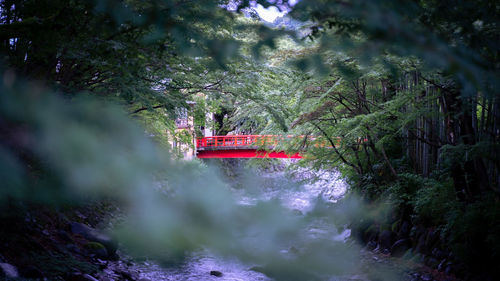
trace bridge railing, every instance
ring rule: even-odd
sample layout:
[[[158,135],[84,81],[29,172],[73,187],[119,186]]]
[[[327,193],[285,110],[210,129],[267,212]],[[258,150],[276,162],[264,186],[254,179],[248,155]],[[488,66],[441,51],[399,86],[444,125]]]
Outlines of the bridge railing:
[[[294,141],[296,145],[300,146],[299,150],[305,150],[308,148],[332,148],[332,146],[338,146],[341,144],[342,138],[338,137],[334,137],[329,140],[321,137],[309,136],[292,136],[270,135],[230,135],[228,136],[220,136],[202,137],[196,139],[196,148],[199,150],[222,150],[226,147],[228,150],[239,149],[273,149],[281,143],[287,141]],[[367,141],[367,139],[358,138],[357,145]]]
[[[196,143],[197,148],[223,147],[233,147],[256,146],[276,146],[278,143],[278,136],[272,135],[236,135],[234,136],[215,136],[209,137],[197,138]]]

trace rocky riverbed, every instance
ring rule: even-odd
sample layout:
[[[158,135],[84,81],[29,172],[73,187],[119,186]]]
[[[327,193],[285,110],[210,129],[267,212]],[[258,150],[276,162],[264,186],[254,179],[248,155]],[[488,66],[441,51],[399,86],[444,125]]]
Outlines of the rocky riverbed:
[[[38,209],[36,213],[22,210],[31,209],[35,206],[12,206],[11,211],[15,216],[3,214],[0,247],[0,277],[6,279],[63,280],[128,280],[132,281],[177,280],[273,280],[264,265],[244,262],[235,257],[227,257],[215,254],[208,249],[201,249],[188,253],[183,262],[172,264],[160,264],[147,258],[133,259],[118,247],[118,243],[103,231],[99,230],[109,228],[110,223],[123,219],[117,204],[110,202],[97,202],[85,207],[56,210],[45,208]],[[233,191],[240,205],[252,205],[262,201],[276,200],[300,217],[307,217],[317,209],[316,203],[336,204],[347,190],[347,186],[336,171],[313,172],[306,169],[300,169],[293,172],[286,171],[285,166],[291,163],[281,163],[259,171],[230,171],[227,178],[233,184]],[[323,280],[406,280],[411,281],[458,280],[445,271],[444,267],[439,268],[428,264],[420,255],[409,255],[413,252],[407,247],[402,254],[395,255],[395,237],[386,238],[387,233],[373,233],[365,246],[354,245],[358,256],[357,264],[358,272],[354,274],[335,276],[325,276]],[[311,216],[302,233],[310,240],[327,238],[332,241],[355,244],[348,225],[335,225],[319,216]],[[299,254],[303,250],[299,245],[285,248],[281,254],[293,256]],[[247,188],[251,179],[251,188]],[[315,181],[308,181],[314,177]]]

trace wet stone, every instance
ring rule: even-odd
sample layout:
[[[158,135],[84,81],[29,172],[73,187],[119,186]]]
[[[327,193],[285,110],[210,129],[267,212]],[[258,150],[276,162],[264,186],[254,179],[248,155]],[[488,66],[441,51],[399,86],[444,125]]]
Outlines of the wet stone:
[[[210,275],[216,276],[217,277],[222,277],[223,273],[219,271],[213,270],[211,272],[210,270]]]
[[[101,243],[95,242],[90,242],[86,244],[85,247],[90,253],[100,259],[104,259],[108,257],[108,253],[105,247]]]
[[[61,239],[66,242],[71,242],[71,243],[73,242],[73,238],[68,234],[68,232],[61,230],[60,229],[57,233],[57,236]]]
[[[137,279],[134,275],[135,275],[134,273],[127,271],[123,271],[125,270],[118,272],[120,276],[121,276],[126,280],[128,280],[133,281]]]
[[[86,225],[76,222],[71,222],[71,233],[80,235],[89,241],[101,243],[107,250],[108,254],[112,255],[116,252],[117,248],[117,243],[110,237]]]
[[[371,251],[373,250],[377,247],[377,243],[375,241],[371,241],[367,243],[366,248]]]
[[[16,267],[10,264],[6,263],[0,263],[0,277],[17,278],[20,276]]]
[[[421,275],[420,279],[423,281],[429,281],[433,280],[432,276],[428,274],[425,274]]]
[[[437,268],[439,272],[440,271],[443,271],[447,261],[446,259],[443,259],[439,264]]]
[[[400,239],[393,244],[391,248],[391,252],[392,256],[399,257],[403,256],[406,252],[407,250],[411,248],[411,243],[409,239]]]
[[[425,259],[424,263],[430,267],[433,268],[437,268],[439,264],[439,261],[433,257],[429,257]]]
[[[299,252],[299,251],[296,247],[292,246],[291,248],[290,246],[289,252],[290,252],[294,254],[298,254]]]
[[[379,240],[379,244],[382,249],[390,249],[393,244],[394,240],[394,234],[393,232],[389,230],[384,230],[380,235]]]
[[[398,233],[399,238],[408,238],[410,235],[411,228],[411,224],[409,222],[405,221],[402,222],[400,229]]]
[[[108,265],[108,262],[105,261],[98,258],[97,257],[96,261],[98,265],[101,270],[105,269]]]
[[[414,272],[410,274],[410,279],[411,281],[415,281],[420,280],[420,274],[416,272]]]

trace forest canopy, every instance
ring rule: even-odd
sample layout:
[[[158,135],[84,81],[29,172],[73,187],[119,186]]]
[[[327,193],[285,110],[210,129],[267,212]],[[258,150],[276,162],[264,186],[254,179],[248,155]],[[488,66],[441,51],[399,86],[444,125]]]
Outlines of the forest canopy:
[[[91,197],[114,196],[126,201],[159,179],[170,192],[170,186],[191,186],[200,184],[195,175],[207,175],[207,168],[198,162],[179,164],[164,149],[173,141],[191,144],[195,135],[180,135],[175,125],[176,110],[189,107],[198,127],[211,127],[219,136],[231,133],[312,136],[314,140],[328,145],[319,146],[304,139],[285,143],[280,148],[291,153],[300,152],[307,156],[296,165],[321,169],[338,169],[351,187],[367,203],[388,204],[394,209],[392,215],[374,220],[376,225],[408,225],[435,229],[439,232],[441,248],[451,250],[466,270],[475,274],[499,274],[493,262],[499,258],[500,130],[499,68],[500,34],[498,28],[500,9],[499,1],[413,0],[286,1],[161,0],[0,0],[0,177],[4,183],[0,190],[0,202],[20,201],[52,206],[70,202],[77,205]],[[188,238],[163,243],[179,252],[200,242],[210,241],[222,247],[223,238],[233,239],[229,228],[200,237],[192,233],[205,231],[194,223],[183,229],[172,216],[172,228],[159,231],[183,233]],[[278,9],[285,15],[264,24],[255,10],[256,5]],[[187,188],[180,196],[184,201],[170,205],[187,212],[196,203],[196,191]],[[352,226],[366,231],[366,221],[353,219]],[[207,211],[219,201],[213,198],[200,208]],[[183,241],[178,249],[171,243]],[[180,175],[192,178],[188,180],[179,179]]]

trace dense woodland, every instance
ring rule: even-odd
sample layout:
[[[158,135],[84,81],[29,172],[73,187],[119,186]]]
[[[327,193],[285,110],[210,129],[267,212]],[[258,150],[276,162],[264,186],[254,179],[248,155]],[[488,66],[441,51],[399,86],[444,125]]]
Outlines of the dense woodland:
[[[197,101],[191,112],[197,126],[211,127],[220,135],[234,133],[308,136],[285,143],[282,148],[288,152],[302,152],[306,157],[296,165],[318,169],[339,169],[351,187],[348,197],[358,195],[366,206],[367,216],[352,218],[353,235],[365,244],[381,238],[385,230],[395,234],[393,240],[411,237],[404,242],[421,254],[423,262],[436,269],[443,260],[450,264],[449,272],[463,279],[492,280],[499,274],[496,262],[500,257],[500,157],[499,34],[500,4],[493,0],[315,1],[261,1],[65,0],[0,0],[0,92],[0,198],[3,222],[12,222],[20,212],[33,212],[34,208],[63,210],[84,204],[91,198],[113,198],[126,205],[134,205],[132,199],[147,185],[152,174],[168,183],[166,189],[203,182],[192,175],[206,175],[199,162],[177,164],[174,151],[166,152],[171,141],[190,143],[193,136],[175,133],[176,108],[189,108],[187,101]],[[154,243],[169,247],[177,254],[207,241],[218,246],[226,239],[231,239],[230,227],[220,226],[221,231],[207,231],[204,224],[194,219],[185,225],[173,221],[170,229],[157,230],[169,234],[178,233],[173,241],[152,239],[148,242],[134,240],[134,230],[124,236],[130,240],[130,247],[156,255]],[[288,14],[272,23],[263,23],[251,7],[275,5]],[[191,189],[170,207],[189,212]],[[5,231],[1,230],[0,262],[10,257]],[[199,209],[208,208],[213,202],[208,199]],[[207,113],[214,113],[214,121],[206,120]],[[196,231],[209,233],[200,238]],[[208,212],[209,216],[222,215],[216,212]]]

